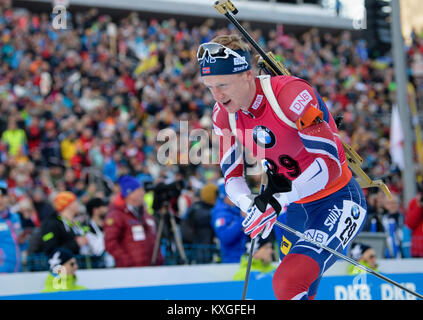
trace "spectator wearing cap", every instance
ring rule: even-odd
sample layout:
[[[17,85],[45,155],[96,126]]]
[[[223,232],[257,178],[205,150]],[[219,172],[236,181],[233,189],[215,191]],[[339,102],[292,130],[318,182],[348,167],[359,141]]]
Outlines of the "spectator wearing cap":
[[[216,202],[218,190],[217,186],[215,184],[209,183],[202,188],[200,194],[200,200],[196,202],[189,208],[181,225],[181,229],[183,237],[183,242],[192,244],[198,247],[194,250],[195,254],[194,260],[198,263],[208,263],[212,261],[212,255],[205,245],[212,245],[214,242],[214,231],[211,225],[211,211]]]
[[[105,250],[104,235],[103,231],[104,223],[105,218],[109,210],[108,206],[108,202],[101,198],[95,197],[97,198],[90,199],[85,206],[88,215],[90,219],[88,225],[89,229],[86,235],[88,242],[89,254],[100,258],[99,262],[99,266],[105,266],[110,267],[114,266],[114,261],[112,256],[108,254]]]
[[[85,287],[77,284],[77,280],[76,271],[78,268],[78,264],[76,259],[71,251],[65,248],[57,248],[49,257],[48,264],[49,262],[49,272],[44,284],[44,288],[41,292],[55,292],[60,291],[81,290],[88,289]]]
[[[266,276],[273,277],[273,274],[277,266],[272,265],[273,259],[273,249],[272,242],[269,237],[265,239],[258,237],[254,244],[253,254],[250,272],[250,279],[260,279]],[[239,269],[232,279],[236,280],[245,280],[246,273],[248,264],[248,260],[251,249],[252,242],[250,238],[246,243],[246,249],[245,253],[241,258],[240,265]]]
[[[10,211],[8,200],[7,186],[3,182],[0,186],[0,273],[7,272],[17,272],[21,271],[22,265],[22,260],[19,239],[22,229],[19,215]]]
[[[150,266],[153,254],[153,250],[157,233],[155,220],[146,212],[144,201],[144,188],[137,179],[128,175],[119,177],[118,182],[120,189],[120,194],[111,201],[109,213],[106,217],[104,229],[106,251],[110,253],[115,259],[116,267]],[[163,259],[159,251],[156,263],[158,265],[163,264]]]
[[[243,218],[241,215],[240,209],[232,203],[230,199],[226,195],[224,183],[220,183],[219,186],[219,197],[214,208],[212,209],[211,216],[211,224],[218,239],[220,244],[221,261],[224,263],[238,263],[245,250],[245,245],[247,238],[243,231],[242,224]]]
[[[43,252],[48,255],[49,255],[55,250],[60,247],[64,247],[70,250],[74,254],[81,254],[89,243],[85,235],[84,237],[81,225],[77,222],[75,218],[79,212],[79,203],[75,194],[68,191],[63,192],[59,192],[54,199],[53,204],[57,213],[49,216],[45,222],[41,226],[42,230],[41,232],[43,244]]]
[[[360,263],[369,268],[375,271],[378,271],[378,267],[377,262],[375,250],[371,247],[365,244],[361,243],[353,243],[351,247],[350,253],[351,257]],[[348,273],[353,275],[354,274],[363,273],[363,270],[351,264],[349,267]]]

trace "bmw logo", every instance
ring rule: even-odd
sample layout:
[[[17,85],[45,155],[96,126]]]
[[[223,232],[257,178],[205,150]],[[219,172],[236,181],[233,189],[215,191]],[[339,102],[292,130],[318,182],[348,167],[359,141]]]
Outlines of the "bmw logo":
[[[276,141],[275,135],[274,134],[269,128],[262,126],[255,126],[253,130],[253,139],[255,143],[259,146],[263,148],[270,148],[274,146]]]
[[[356,220],[359,218],[360,214],[360,210],[358,206],[356,205],[354,205],[351,209],[351,213],[352,217]]]

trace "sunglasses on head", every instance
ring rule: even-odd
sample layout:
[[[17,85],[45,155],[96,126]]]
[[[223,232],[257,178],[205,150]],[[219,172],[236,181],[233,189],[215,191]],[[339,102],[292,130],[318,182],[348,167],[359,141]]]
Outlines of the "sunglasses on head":
[[[204,59],[205,59],[206,55],[213,59],[225,59],[229,57],[231,55],[244,61],[248,66],[248,62],[245,59],[245,57],[243,57],[239,54],[233,50],[226,47],[220,44],[211,42],[201,44],[197,52],[197,60],[200,61]],[[211,62],[213,61],[212,59]]]

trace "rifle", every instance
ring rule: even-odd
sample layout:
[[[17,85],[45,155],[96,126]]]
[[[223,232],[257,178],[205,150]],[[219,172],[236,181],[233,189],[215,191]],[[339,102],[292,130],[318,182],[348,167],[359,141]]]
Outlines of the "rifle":
[[[277,60],[272,52],[266,53],[249,34],[237,20],[234,16],[238,13],[238,9],[233,4],[230,0],[217,0],[214,5],[215,9],[221,14],[222,14],[236,27],[245,38],[254,48],[258,53],[260,57],[258,64],[259,68],[272,76],[283,75],[292,75],[289,71],[281,62]],[[351,146],[342,141],[348,165],[351,170],[357,178],[357,181],[361,188],[379,187],[390,200],[392,195],[389,189],[382,180],[373,180],[365,173],[361,167],[363,160]]]

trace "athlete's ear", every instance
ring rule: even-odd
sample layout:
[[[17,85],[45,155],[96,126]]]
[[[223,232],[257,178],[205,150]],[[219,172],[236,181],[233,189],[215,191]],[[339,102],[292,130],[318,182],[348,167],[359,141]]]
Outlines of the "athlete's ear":
[[[254,79],[254,75],[252,70],[246,70],[248,71],[244,72],[244,74],[246,78],[246,80],[251,81]]]

